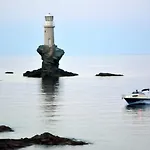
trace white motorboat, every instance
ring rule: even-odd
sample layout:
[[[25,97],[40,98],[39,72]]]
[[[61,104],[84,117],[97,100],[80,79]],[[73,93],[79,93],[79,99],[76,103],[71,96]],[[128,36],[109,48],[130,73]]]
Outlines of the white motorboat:
[[[144,92],[149,92],[150,90],[150,89],[143,89],[140,91],[137,90],[131,93],[133,94],[130,95],[126,95],[121,98],[125,99],[127,102],[127,103],[131,105],[132,104],[144,104],[148,102],[150,105],[150,96]]]

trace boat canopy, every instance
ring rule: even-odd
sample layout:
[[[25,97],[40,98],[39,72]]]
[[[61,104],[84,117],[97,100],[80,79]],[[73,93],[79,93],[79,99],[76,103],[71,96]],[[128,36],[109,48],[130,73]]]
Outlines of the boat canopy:
[[[145,91],[150,91],[150,89],[148,88],[144,88],[146,89],[142,89],[141,91],[135,90],[137,91],[132,92],[132,94],[141,94]]]
[[[150,89],[146,88],[148,89],[144,89],[140,90],[143,92],[146,91],[150,91]]]

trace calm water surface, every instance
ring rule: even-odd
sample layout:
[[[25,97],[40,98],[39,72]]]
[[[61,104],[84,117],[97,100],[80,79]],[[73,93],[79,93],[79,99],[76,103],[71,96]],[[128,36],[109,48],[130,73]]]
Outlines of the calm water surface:
[[[46,150],[50,149],[57,150],[68,150],[72,149],[83,150],[94,150],[98,149],[109,150],[128,150],[132,149],[141,150],[149,150],[150,128],[150,106],[133,107],[127,107],[127,103],[123,100],[121,98],[123,94],[128,94],[136,89],[150,88],[150,71],[148,65],[150,62],[150,56],[105,56],[88,58],[68,57],[64,57],[61,61],[61,68],[70,71],[75,72],[80,74],[80,76],[74,77],[64,77],[54,81],[43,81],[40,79],[28,78],[22,77],[22,73],[27,70],[39,68],[41,62],[40,57],[26,58],[4,58],[0,59],[0,124],[5,124],[15,129],[15,133],[4,133],[0,134],[0,138],[9,138],[30,137],[36,134],[40,134],[46,131],[50,132],[56,135],[72,138],[83,139],[94,143],[92,145],[82,146],[54,146],[50,147],[42,146],[33,146],[21,149],[24,150]],[[123,73],[125,77],[110,77],[106,78],[96,77],[94,75],[101,72]],[[4,71],[14,71],[14,75],[5,75]]]

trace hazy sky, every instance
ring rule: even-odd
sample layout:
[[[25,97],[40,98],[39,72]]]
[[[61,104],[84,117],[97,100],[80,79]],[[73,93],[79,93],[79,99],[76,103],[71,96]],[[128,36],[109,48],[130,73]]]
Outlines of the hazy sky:
[[[150,53],[150,0],[0,0],[0,43],[1,47],[0,51],[4,54],[11,54],[9,55],[18,54],[23,54],[32,55],[36,54],[36,49],[38,45],[43,44],[43,33],[44,15],[50,12],[55,16],[55,40],[57,45],[65,50],[66,55],[81,55],[86,53],[86,55],[93,54],[91,55],[104,54],[111,54],[115,53],[119,54],[134,53],[140,54],[145,53]]]

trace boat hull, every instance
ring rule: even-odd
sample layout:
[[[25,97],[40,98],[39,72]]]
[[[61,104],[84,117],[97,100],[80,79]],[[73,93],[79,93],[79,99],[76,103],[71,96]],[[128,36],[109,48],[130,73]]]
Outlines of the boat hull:
[[[150,105],[150,98],[124,98],[128,104],[144,104],[149,103]]]

